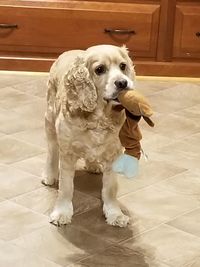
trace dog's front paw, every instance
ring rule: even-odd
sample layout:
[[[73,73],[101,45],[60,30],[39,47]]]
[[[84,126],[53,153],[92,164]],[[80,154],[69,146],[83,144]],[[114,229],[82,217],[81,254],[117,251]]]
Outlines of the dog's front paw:
[[[51,186],[55,184],[58,179],[54,178],[57,177],[57,176],[52,175],[54,174],[49,175],[49,174],[47,175],[45,171],[43,171],[42,176],[42,178],[41,183],[46,186]]]
[[[58,204],[57,204],[53,211],[50,215],[50,223],[51,223],[57,226],[68,224],[70,225],[73,214],[73,208],[72,203],[67,202],[63,202]]]
[[[106,221],[109,225],[121,227],[126,227],[128,225],[129,221],[129,217],[125,215],[122,213],[120,214],[110,214],[106,219]]]
[[[104,212],[106,219],[106,221],[109,225],[121,227],[126,227],[128,224],[130,220],[130,218],[124,214],[122,212],[120,209],[117,209],[113,208],[115,209],[107,208],[105,205],[104,207]]]
[[[52,179],[45,177],[43,177],[41,181],[42,184],[46,186],[50,186],[54,185],[55,181],[55,180],[53,177]]]

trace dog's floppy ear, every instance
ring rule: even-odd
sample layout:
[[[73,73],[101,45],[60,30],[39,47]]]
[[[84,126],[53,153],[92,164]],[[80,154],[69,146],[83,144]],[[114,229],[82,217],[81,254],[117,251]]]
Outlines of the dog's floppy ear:
[[[67,105],[70,112],[73,113],[77,111],[78,110],[86,111],[87,112],[91,112],[96,108],[97,102],[97,93],[96,88],[91,78],[90,79],[90,74],[85,64],[84,56],[77,56],[77,57],[74,61],[69,71],[65,74],[64,79],[64,84],[66,92],[66,105]]]

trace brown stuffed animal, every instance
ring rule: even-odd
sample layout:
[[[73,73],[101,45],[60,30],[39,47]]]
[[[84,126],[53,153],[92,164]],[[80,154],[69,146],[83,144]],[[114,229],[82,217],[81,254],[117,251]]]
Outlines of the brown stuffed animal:
[[[124,90],[118,95],[118,99],[121,105],[114,107],[119,110],[125,108],[126,112],[126,119],[120,131],[119,136],[122,146],[125,147],[125,153],[119,156],[115,161],[112,166],[113,171],[125,175],[125,177],[130,178],[137,176],[138,172],[138,162],[140,158],[141,152],[141,148],[140,141],[142,137],[138,124],[138,123],[142,116],[148,124],[153,128],[154,124],[149,117],[153,114],[153,112],[146,98],[134,90]]]
[[[153,128],[154,124],[149,117],[153,114],[152,108],[146,98],[135,90],[124,90],[123,92],[122,90],[118,96],[118,99],[121,104],[126,110],[126,120],[121,129],[119,135],[120,140],[123,147],[125,147],[125,153],[132,156],[136,157],[138,159],[140,158],[141,150],[140,139],[141,141],[142,137],[140,130],[138,126],[138,122],[142,116],[146,122]]]

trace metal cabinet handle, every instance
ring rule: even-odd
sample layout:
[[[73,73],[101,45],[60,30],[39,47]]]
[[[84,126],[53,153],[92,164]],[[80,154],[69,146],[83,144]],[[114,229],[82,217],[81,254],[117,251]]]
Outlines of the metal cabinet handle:
[[[5,24],[1,23],[0,25],[0,29],[11,29],[18,28],[18,25],[16,24]]]
[[[196,36],[199,37],[200,37],[200,32],[196,32]]]
[[[135,34],[137,33],[133,30],[129,29],[111,29],[105,28],[104,31],[104,33],[116,34],[120,34],[122,35],[125,34],[123,35],[128,34]]]

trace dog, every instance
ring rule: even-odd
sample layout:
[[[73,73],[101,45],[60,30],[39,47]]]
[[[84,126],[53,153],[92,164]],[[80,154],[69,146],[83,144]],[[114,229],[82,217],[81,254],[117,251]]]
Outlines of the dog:
[[[123,110],[118,111],[112,107],[117,105],[116,99],[119,92],[130,88],[134,88],[135,76],[134,67],[127,50],[125,46],[121,47],[110,45],[97,45],[84,50],[73,50],[63,53],[54,63],[51,68],[48,81],[47,100],[47,110],[45,116],[45,125],[48,148],[47,158],[45,170],[43,176],[43,183],[46,185],[52,185],[59,179],[59,187],[58,196],[53,210],[50,216],[50,220],[54,225],[70,224],[73,214],[73,209],[72,200],[74,188],[73,181],[77,161],[81,158],[85,160],[86,169],[91,172],[103,173],[103,186],[102,190],[103,210],[107,223],[114,226],[125,227],[129,222],[129,217],[122,212],[116,198],[117,192],[117,182],[115,174],[112,170],[112,165],[114,161],[122,152],[122,148],[119,138],[119,131],[125,120],[125,114]]]

